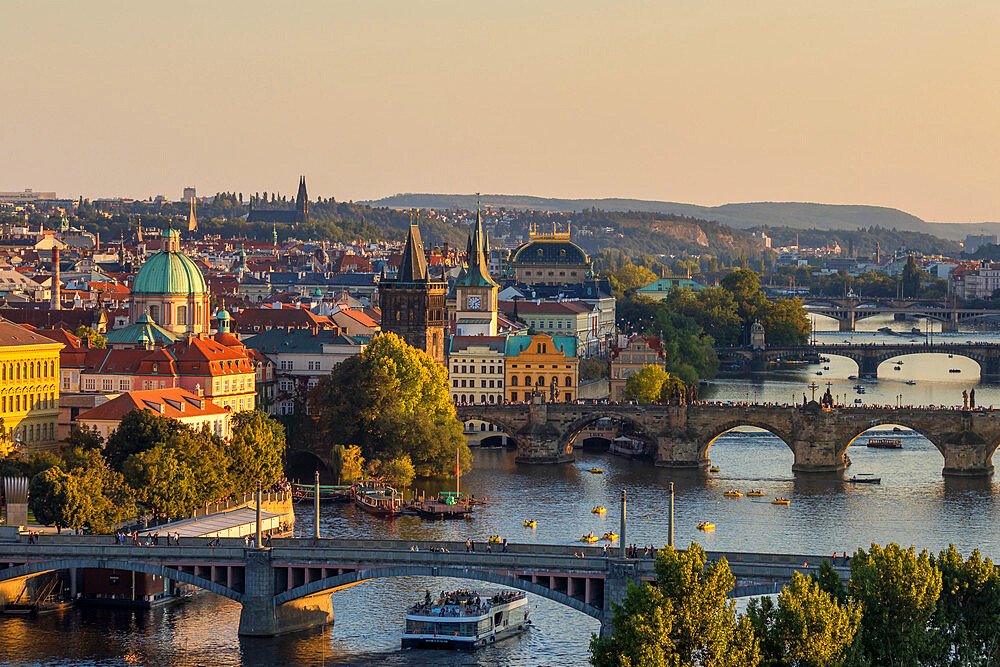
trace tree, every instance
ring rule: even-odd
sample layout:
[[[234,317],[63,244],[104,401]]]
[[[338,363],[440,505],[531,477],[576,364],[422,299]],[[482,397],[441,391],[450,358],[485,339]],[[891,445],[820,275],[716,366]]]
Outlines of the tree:
[[[609,377],[609,367],[607,359],[592,357],[591,358],[581,359],[579,363],[579,373],[581,381],[594,380]]]
[[[111,526],[136,515],[133,493],[119,472],[111,470],[98,449],[77,447],[66,450],[63,455],[67,471],[74,480],[78,494],[83,524],[95,533],[109,533]]]
[[[942,577],[942,590],[931,623],[938,636],[938,652],[936,664],[956,666],[997,665],[1000,651],[1000,576],[990,559],[983,559],[976,549],[966,561],[951,544],[934,562]]]
[[[408,345],[392,333],[376,336],[363,352],[342,362],[309,393],[310,412],[316,420],[319,440],[327,443],[359,446],[362,456],[369,461],[389,461],[408,454],[417,476],[449,476],[454,474],[455,452],[459,452],[461,471],[471,470],[471,457],[449,393],[446,369],[423,352]]]
[[[929,627],[930,620],[936,609],[942,586],[941,572],[934,567],[926,551],[917,555],[913,546],[906,550],[894,543],[883,548],[873,543],[870,551],[859,550],[851,559],[850,596],[860,605],[862,620],[858,636],[859,648],[864,658],[874,665],[920,665],[933,653],[933,637]]]
[[[81,500],[76,480],[58,467],[51,467],[32,478],[29,484],[29,508],[39,522],[45,525],[54,525],[58,532],[64,527],[79,528],[84,524],[81,509]]]
[[[593,637],[590,643],[591,663],[597,667],[666,667],[677,664],[677,655],[671,636],[673,628],[672,607],[670,601],[666,599],[657,587],[643,583],[635,586],[630,581],[622,604],[612,603],[612,634],[608,637]]]
[[[901,285],[902,291],[901,296],[905,298],[915,298],[919,296],[921,281],[920,271],[916,265],[913,255],[909,255],[904,265],[901,275]]]
[[[662,387],[670,378],[669,374],[657,365],[647,365],[627,378],[623,393],[623,397],[627,400],[635,400],[645,403],[660,401]]]
[[[765,664],[786,665],[797,667],[827,667],[842,664],[848,653],[860,622],[860,612],[854,605],[842,606],[830,595],[821,589],[814,579],[796,572],[787,586],[780,592],[776,606],[760,602],[747,611],[757,636],[768,638],[763,643]]]
[[[161,416],[145,409],[134,409],[124,416],[116,429],[109,435],[104,452],[112,469],[121,470],[124,462],[130,455],[142,452],[168,440],[170,436],[184,428],[181,423],[173,419]]]
[[[100,449],[104,441],[100,435],[96,427],[75,426],[70,432],[65,441],[68,447],[72,448],[77,447],[84,449]]]
[[[338,483],[348,482],[352,483],[363,475],[365,461],[361,454],[361,449],[357,446],[346,446],[337,444],[332,448],[331,457],[333,463],[332,472]]]
[[[380,461],[375,464],[374,477],[386,480],[398,488],[406,488],[412,483],[415,477],[415,471],[409,456],[403,455],[384,462]]]
[[[233,490],[238,493],[245,493],[254,490],[258,481],[265,487],[269,487],[280,479],[283,473],[283,466],[285,451],[285,442],[284,427],[274,419],[259,410],[237,412],[232,418],[232,436],[228,447],[228,451],[232,462],[231,475]]]
[[[74,333],[79,338],[87,340],[90,347],[98,348],[102,349],[106,348],[107,338],[95,331],[91,326],[82,325],[76,329]]]
[[[809,575],[817,582],[819,588],[832,596],[834,600],[843,605],[847,602],[847,591],[845,586],[838,573],[834,570],[832,565],[828,559],[824,559],[819,568],[817,573]]]

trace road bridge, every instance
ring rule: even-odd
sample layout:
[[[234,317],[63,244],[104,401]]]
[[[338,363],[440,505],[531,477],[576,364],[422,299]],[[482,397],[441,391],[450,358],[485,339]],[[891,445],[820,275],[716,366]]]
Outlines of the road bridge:
[[[1000,410],[957,410],[909,407],[898,409],[871,407],[839,407],[826,410],[814,401],[804,405],[701,403],[686,405],[542,403],[457,406],[459,420],[480,420],[495,424],[516,442],[518,463],[559,463],[573,460],[572,441],[578,431],[600,419],[613,419],[625,424],[652,445],[656,466],[675,468],[708,468],[708,449],[718,436],[740,425],[765,429],[780,438],[794,453],[793,471],[802,473],[837,472],[844,470],[846,451],[860,434],[879,425],[899,425],[915,430],[929,440],[944,456],[943,475],[980,476],[993,474],[992,456],[1000,443]]]
[[[744,347],[718,347],[715,352],[720,359],[737,360],[747,362],[753,370],[765,370],[772,361],[826,355],[836,355],[849,358],[857,363],[860,375],[876,376],[879,365],[888,360],[911,354],[946,354],[968,358],[979,363],[981,379],[989,381],[1000,381],[1000,344],[994,343],[922,342],[912,343],[902,341],[898,343],[820,343],[798,346],[770,346],[757,350]]]
[[[527,544],[509,544],[507,552],[466,551],[464,542],[445,542],[295,538],[273,540],[269,548],[246,548],[240,538],[221,539],[221,545],[213,549],[206,538],[181,538],[179,545],[140,546],[116,543],[112,536],[40,535],[37,543],[27,544],[27,536],[0,544],[0,582],[52,571],[85,568],[116,569],[148,573],[196,586],[242,604],[238,634],[249,636],[272,636],[334,622],[331,594],[372,579],[403,576],[443,576],[483,582],[522,590],[561,603],[602,622],[602,632],[608,632],[612,602],[621,602],[629,581],[654,580],[654,560],[605,557],[601,547]],[[795,571],[807,572],[824,560],[816,555],[709,552],[711,562],[726,557],[739,584],[733,595],[758,593],[763,582],[787,582]],[[843,561],[836,568],[845,579],[850,573]]]
[[[809,312],[825,315],[838,321],[838,331],[854,331],[856,322],[862,319],[878,315],[901,315],[925,318],[942,322],[942,331],[957,331],[960,324],[982,319],[1000,317],[1000,310],[993,309],[969,308],[944,300],[863,298],[805,297],[802,302]]]

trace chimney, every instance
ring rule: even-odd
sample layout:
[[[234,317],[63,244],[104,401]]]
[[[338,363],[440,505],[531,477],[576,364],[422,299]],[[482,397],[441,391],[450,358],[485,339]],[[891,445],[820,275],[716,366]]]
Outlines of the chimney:
[[[53,282],[51,292],[50,310],[61,310],[61,297],[59,248],[54,246],[52,250],[53,264]]]

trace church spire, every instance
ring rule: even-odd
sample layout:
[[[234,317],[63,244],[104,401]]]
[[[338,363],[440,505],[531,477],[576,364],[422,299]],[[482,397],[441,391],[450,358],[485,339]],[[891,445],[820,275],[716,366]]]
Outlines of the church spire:
[[[296,222],[304,222],[308,220],[309,216],[309,203],[304,176],[300,176],[300,180],[296,197]]]
[[[196,215],[196,199],[193,195],[190,199],[190,203],[188,221],[188,231],[192,232],[197,230],[198,223]]]
[[[398,282],[420,282],[429,280],[428,270],[418,226],[413,223],[413,213],[411,209],[411,222],[399,269]]]

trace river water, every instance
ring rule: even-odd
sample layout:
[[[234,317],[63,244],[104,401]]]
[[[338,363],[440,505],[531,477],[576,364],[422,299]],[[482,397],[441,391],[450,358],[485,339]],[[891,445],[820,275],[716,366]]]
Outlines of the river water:
[[[576,544],[582,534],[618,528],[620,490],[629,491],[628,542],[661,545],[667,540],[667,483],[675,482],[677,544],[684,545],[695,539],[709,549],[829,554],[892,541],[937,551],[954,542],[965,554],[977,547],[992,558],[1000,557],[1000,489],[994,479],[955,479],[942,477],[943,457],[923,436],[907,431],[890,434],[903,440],[902,451],[863,448],[864,434],[850,450],[851,472],[880,474],[882,485],[853,486],[825,476],[818,478],[792,475],[792,452],[778,438],[761,431],[734,431],[717,438],[708,453],[719,473],[671,471],[602,453],[577,452],[577,461],[560,467],[515,465],[513,452],[497,449],[476,449],[473,470],[462,479],[462,488],[488,500],[473,520],[454,522],[424,522],[410,516],[388,522],[357,511],[351,506],[323,506],[320,521],[323,536],[410,539],[478,539],[497,534],[513,541]],[[487,585],[446,579],[402,578],[367,582],[334,595],[335,624],[331,627],[268,640],[241,640],[235,635],[240,605],[207,593],[181,605],[143,612],[116,610],[76,610],[33,619],[0,617],[0,663],[15,665],[451,665],[585,665],[589,636],[599,628],[592,618],[531,595],[533,629],[520,637],[472,655],[398,648],[404,609],[427,590],[472,586],[487,591]],[[890,364],[879,368],[880,381],[858,396],[852,388],[856,366],[848,359],[833,357],[827,365],[802,367],[769,375],[766,380],[740,378],[716,379],[702,394],[709,399],[785,402],[810,392],[810,382],[853,400],[856,396],[868,404],[916,404],[961,405],[963,391],[975,387],[979,405],[1000,404],[1000,386],[979,384],[976,363],[956,357],[922,355],[904,357],[899,372]],[[721,495],[729,488],[762,488],[767,498],[730,500]],[[298,531],[311,535],[314,517],[309,506],[297,508]],[[910,340],[871,333],[856,333],[853,339],[869,342]],[[694,529],[700,520],[716,523],[716,532],[705,534]],[[1000,340],[995,336],[956,334],[953,340]],[[818,340],[839,343],[850,334],[822,333]],[[772,506],[767,500],[775,495],[791,498],[790,506]],[[607,515],[591,514],[594,505],[606,505]],[[521,526],[526,517],[538,521],[534,530]],[[587,472],[594,465],[605,469],[602,475]]]

